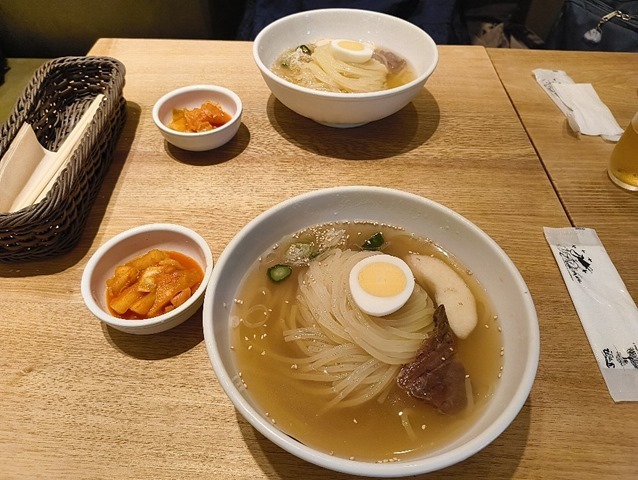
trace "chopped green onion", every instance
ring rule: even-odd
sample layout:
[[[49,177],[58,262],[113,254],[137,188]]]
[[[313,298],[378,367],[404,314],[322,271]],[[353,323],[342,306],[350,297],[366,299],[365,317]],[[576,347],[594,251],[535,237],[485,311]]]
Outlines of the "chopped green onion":
[[[381,232],[377,232],[365,241],[361,247],[365,250],[377,250],[384,244],[384,240],[383,236]]]
[[[292,272],[292,268],[290,266],[282,264],[278,264],[268,269],[268,276],[273,282],[278,283],[284,280],[290,276]]]

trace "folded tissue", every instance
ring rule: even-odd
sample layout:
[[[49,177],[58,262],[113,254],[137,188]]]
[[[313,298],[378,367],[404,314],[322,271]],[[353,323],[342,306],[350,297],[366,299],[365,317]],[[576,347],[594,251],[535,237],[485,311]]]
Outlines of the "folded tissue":
[[[583,135],[599,136],[608,141],[617,142],[624,131],[617,122],[609,109],[601,100],[591,84],[576,84],[564,71],[558,70],[536,69],[532,71],[537,81],[554,102],[565,115],[572,130]]]

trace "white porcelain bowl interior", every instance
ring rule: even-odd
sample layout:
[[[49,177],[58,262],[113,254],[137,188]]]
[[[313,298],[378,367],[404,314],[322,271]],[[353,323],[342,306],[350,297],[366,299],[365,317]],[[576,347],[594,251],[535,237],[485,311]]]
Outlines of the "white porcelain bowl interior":
[[[179,88],[165,94],[154,105],[152,113],[153,119],[164,138],[170,143],[182,149],[192,151],[205,151],[220,147],[233,138],[240,127],[243,110],[242,101],[236,93],[227,88],[214,85],[192,85]],[[194,133],[177,131],[168,127],[172,120],[173,110],[186,108],[191,109],[200,107],[208,100],[218,103],[224,111],[231,115],[231,120],[225,124],[212,130]]]
[[[209,245],[197,232],[183,226],[171,224],[148,224],[125,231],[113,237],[98,248],[88,262],[84,270],[81,282],[81,290],[85,303],[89,309],[98,319],[114,328],[124,332],[135,334],[150,334],[162,332],[180,324],[192,316],[201,305],[205,291],[213,269],[213,257]],[[116,267],[155,248],[162,250],[176,251],[189,256],[199,264],[204,272],[204,277],[199,287],[185,303],[169,312],[149,319],[135,320],[122,319],[110,314],[106,301],[106,281],[113,276]]]
[[[326,125],[336,127],[353,127],[384,118],[400,110],[421,92],[426,81],[434,71],[438,63],[438,52],[436,44],[426,32],[412,24],[397,17],[376,12],[356,9],[321,9],[297,13],[278,20],[265,27],[256,37],[253,47],[254,59],[268,87],[278,100],[296,113]],[[371,43],[392,51],[405,58],[415,71],[416,77],[411,83],[393,89],[368,93],[341,93],[323,92],[295,85],[274,74],[270,69],[279,55],[290,48],[324,39],[332,39],[343,38]]]
[[[506,429],[522,408],[533,385],[539,358],[539,329],[534,305],[529,291],[518,270],[506,254],[488,235],[462,216],[433,201],[403,191],[374,187],[339,187],[311,192],[288,200],[268,210],[247,224],[231,241],[220,256],[208,287],[204,304],[203,324],[205,341],[212,366],[221,385],[239,412],[260,432],[283,449],[307,461],[333,470],[352,474],[381,477],[416,475],[441,469],[466,459],[488,445]],[[371,220],[403,227],[408,231],[436,242],[468,268],[487,292],[501,323],[504,351],[513,353],[504,357],[504,370],[493,395],[481,416],[469,430],[446,446],[421,458],[393,463],[369,463],[338,458],[312,449],[283,433],[266,418],[252,400],[248,391],[240,392],[231,380],[238,372],[230,344],[229,308],[246,273],[260,255],[285,236],[312,225],[345,220]]]

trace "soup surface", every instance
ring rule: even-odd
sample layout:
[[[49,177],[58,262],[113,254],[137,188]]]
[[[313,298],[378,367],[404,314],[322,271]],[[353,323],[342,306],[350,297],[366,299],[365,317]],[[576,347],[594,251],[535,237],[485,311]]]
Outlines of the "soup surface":
[[[415,237],[400,228],[364,222],[343,222],[313,227],[285,238],[260,257],[247,274],[231,308],[232,330],[231,339],[239,374],[234,380],[278,428],[306,445],[343,458],[374,462],[395,461],[421,455],[445,445],[468,429],[486,405],[500,376],[503,352],[499,323],[493,312],[486,294],[472,276],[440,247],[427,240]],[[456,339],[457,357],[465,366],[466,382],[470,384],[468,406],[457,414],[443,414],[424,401],[412,397],[396,385],[395,379],[378,395],[355,406],[343,406],[334,402],[334,390],[303,372],[295,360],[305,356],[296,342],[290,340],[290,317],[298,306],[299,282],[303,283],[308,266],[294,265],[288,277],[275,283],[269,277],[268,270],[289,260],[290,246],[300,244],[322,244],[325,250],[338,249],[360,251],[365,241],[380,232],[383,236],[382,253],[400,257],[413,253],[435,256],[445,261],[464,279],[476,299],[478,314],[478,325],[466,339]]]

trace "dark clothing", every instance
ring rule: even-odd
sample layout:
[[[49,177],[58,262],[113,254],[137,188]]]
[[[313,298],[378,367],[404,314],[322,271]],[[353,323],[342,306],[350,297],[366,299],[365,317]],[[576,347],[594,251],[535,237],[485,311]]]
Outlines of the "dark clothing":
[[[255,36],[267,25],[280,18],[297,12],[323,8],[354,8],[381,12],[405,19],[426,31],[437,44],[464,44],[468,43],[459,19],[456,0],[353,0],[347,1],[327,0],[247,0],[244,15],[238,30],[238,40],[254,40]]]

